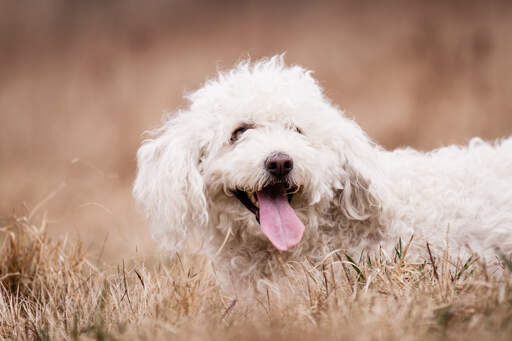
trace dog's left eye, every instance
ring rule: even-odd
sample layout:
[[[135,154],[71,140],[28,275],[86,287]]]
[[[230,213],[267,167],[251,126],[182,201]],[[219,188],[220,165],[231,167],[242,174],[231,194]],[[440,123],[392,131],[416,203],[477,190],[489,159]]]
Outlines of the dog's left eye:
[[[230,141],[232,143],[236,142],[244,132],[252,128],[252,126],[250,125],[244,124],[233,131],[231,136]]]

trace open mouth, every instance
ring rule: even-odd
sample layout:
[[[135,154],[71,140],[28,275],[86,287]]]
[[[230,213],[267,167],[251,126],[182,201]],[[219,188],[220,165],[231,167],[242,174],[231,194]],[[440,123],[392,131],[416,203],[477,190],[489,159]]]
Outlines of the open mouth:
[[[255,216],[258,222],[260,222],[260,217],[259,202],[257,192],[247,192],[237,189],[232,191],[233,193],[248,210],[252,212]],[[300,190],[300,187],[295,185],[291,186],[286,183],[281,184],[284,186],[287,199],[289,204],[291,204],[293,196],[296,193]],[[275,185],[265,187],[267,188],[273,186],[277,186]],[[262,191],[266,189],[264,188]]]
[[[238,189],[232,191],[234,194],[246,208],[254,214],[261,227],[263,232],[271,242],[278,250],[285,251],[298,244],[302,237],[304,230],[304,226],[295,213],[291,205],[293,195],[299,191],[300,187],[281,182],[267,186],[259,191],[253,192],[246,192]]]

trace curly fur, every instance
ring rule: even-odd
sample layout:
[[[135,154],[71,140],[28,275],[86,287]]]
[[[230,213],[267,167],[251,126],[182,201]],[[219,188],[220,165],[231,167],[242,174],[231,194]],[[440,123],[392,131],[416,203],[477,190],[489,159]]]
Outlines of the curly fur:
[[[187,96],[190,106],[174,115],[141,146],[137,154],[139,171],[133,189],[134,197],[141,203],[152,226],[155,238],[169,249],[180,250],[192,239],[201,241],[201,251],[210,254],[225,279],[235,274],[238,281],[266,278],[278,270],[283,261],[300,259],[305,256],[320,260],[329,250],[342,249],[353,253],[379,246],[389,250],[401,238],[407,241],[413,233],[415,244],[408,254],[421,259],[426,239],[437,248],[450,247],[456,254],[475,252],[487,259],[492,259],[498,251],[512,253],[512,137],[490,144],[474,137],[466,147],[448,146],[425,154],[409,148],[387,151],[371,141],[357,124],[329,102],[310,72],[298,66],[285,66],[282,55],[252,63],[243,62],[234,69],[206,82],[203,87]],[[231,190],[257,191],[270,182],[262,164],[267,156],[277,150],[293,157],[295,167],[287,179],[302,188],[293,198],[292,206],[306,228],[301,242],[288,252],[278,252],[264,236],[254,215],[233,196]],[[255,128],[246,131],[236,143],[230,142],[231,133],[241,124],[251,124]]]

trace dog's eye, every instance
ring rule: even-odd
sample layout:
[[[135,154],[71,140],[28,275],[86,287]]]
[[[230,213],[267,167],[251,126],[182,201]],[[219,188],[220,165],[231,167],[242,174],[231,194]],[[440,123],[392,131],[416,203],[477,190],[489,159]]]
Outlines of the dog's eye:
[[[303,131],[298,127],[295,127],[295,131],[298,133],[303,135]]]
[[[231,136],[230,141],[232,143],[237,141],[245,131],[252,128],[252,126],[250,125],[244,124],[233,131]]]

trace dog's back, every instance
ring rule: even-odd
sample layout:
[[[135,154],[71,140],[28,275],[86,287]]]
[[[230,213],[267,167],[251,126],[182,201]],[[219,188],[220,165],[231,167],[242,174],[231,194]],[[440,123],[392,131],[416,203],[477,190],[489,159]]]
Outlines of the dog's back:
[[[462,253],[477,252],[485,256],[495,256],[495,247],[504,253],[512,253],[512,137],[492,145],[478,138],[473,138],[467,147],[449,146],[427,153],[423,153],[407,149],[388,153],[389,167],[387,175],[391,180],[395,202],[388,209],[393,211],[394,218],[391,224],[391,230],[403,237],[408,233],[413,233],[418,237],[442,247],[450,246]]]

